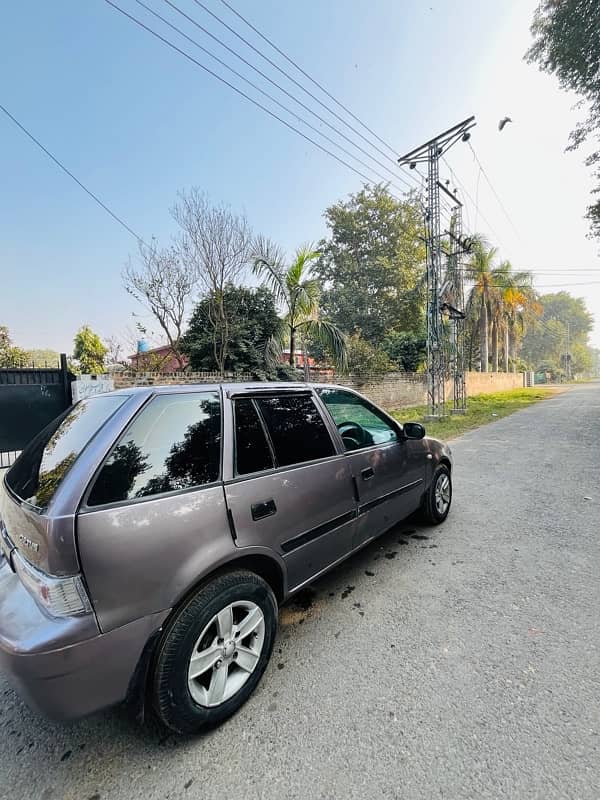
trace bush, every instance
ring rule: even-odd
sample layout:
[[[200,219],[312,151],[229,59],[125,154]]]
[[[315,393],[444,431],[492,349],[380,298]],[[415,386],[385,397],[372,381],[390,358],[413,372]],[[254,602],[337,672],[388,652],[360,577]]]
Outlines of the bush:
[[[407,332],[402,332],[398,333],[393,333],[387,336],[383,345],[384,349],[389,357],[402,371],[415,372],[425,363],[426,357],[426,339],[423,335]]]
[[[394,365],[384,350],[374,347],[365,340],[358,334],[354,334],[348,338],[348,372],[355,377],[362,378],[369,376],[380,376],[394,370]]]

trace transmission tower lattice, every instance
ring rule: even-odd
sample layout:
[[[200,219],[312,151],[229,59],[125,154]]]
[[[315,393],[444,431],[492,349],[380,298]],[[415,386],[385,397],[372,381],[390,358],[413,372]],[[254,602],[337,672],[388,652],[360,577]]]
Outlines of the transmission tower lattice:
[[[452,210],[452,215],[449,234],[449,250],[446,274],[446,291],[442,290],[442,300],[441,311],[447,313],[450,321],[451,329],[450,368],[453,384],[453,405],[450,413],[461,414],[466,412],[465,351],[465,324],[464,271],[462,255],[466,252],[462,230],[462,204],[457,199],[453,198],[457,204]]]
[[[439,160],[458,140],[467,141],[470,137],[469,130],[477,124],[473,116],[442,133],[398,159],[399,164],[409,166],[412,170],[420,163],[428,164],[426,227],[427,259],[427,370],[428,417],[438,419],[446,414],[445,384],[449,371],[447,361],[447,341],[446,330],[442,316],[442,236],[440,216],[440,189],[449,194],[460,208],[460,202],[439,182]],[[461,296],[461,307],[451,303],[447,309],[453,326],[459,322],[452,318],[458,315],[464,317],[464,301]],[[454,394],[456,399],[456,365],[453,369],[455,380]],[[464,409],[464,381],[461,392]],[[458,365],[457,350],[454,361]],[[460,361],[462,366],[465,359],[462,355]]]

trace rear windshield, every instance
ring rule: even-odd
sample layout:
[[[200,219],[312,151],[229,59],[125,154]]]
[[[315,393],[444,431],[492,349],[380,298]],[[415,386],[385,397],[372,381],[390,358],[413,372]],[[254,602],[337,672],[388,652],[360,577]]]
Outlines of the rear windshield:
[[[82,400],[52,422],[39,434],[28,445],[4,478],[8,487],[17,497],[38,508],[46,508],[61,482],[77,458],[94,435],[108,419],[127,399],[126,395],[105,395]]]

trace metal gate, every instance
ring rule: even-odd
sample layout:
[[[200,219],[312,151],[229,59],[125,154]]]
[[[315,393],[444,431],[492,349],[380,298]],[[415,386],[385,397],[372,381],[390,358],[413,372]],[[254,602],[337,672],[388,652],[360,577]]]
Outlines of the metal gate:
[[[60,367],[54,369],[22,368],[0,369],[0,468],[9,466],[29,441],[53,419],[71,405],[71,383],[73,376],[68,372],[66,355],[60,354]]]

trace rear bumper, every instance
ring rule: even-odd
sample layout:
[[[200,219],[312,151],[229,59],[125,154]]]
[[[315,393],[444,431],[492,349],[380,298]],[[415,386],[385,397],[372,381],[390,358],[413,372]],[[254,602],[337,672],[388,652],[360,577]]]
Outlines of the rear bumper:
[[[167,611],[142,618],[104,634],[100,633],[93,615],[57,620],[46,617],[4,561],[0,566],[0,668],[28,704],[55,719],[63,720],[81,717],[120,702],[126,698],[147,641],[159,629],[167,615]]]

